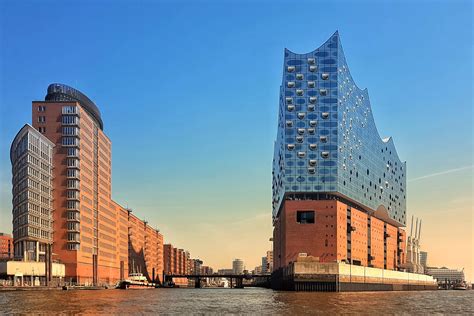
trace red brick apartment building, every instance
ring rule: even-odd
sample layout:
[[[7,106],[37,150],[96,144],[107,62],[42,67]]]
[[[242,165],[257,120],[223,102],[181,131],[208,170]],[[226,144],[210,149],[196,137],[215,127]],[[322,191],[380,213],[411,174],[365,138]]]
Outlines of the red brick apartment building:
[[[175,248],[172,244],[164,244],[164,273],[169,275],[170,273],[175,275],[180,274],[190,274],[190,268],[189,270],[191,260],[189,256],[189,252],[184,251],[183,249],[179,249]],[[187,286],[188,282],[187,278],[172,278],[176,285],[183,286]]]
[[[161,278],[163,267],[163,237],[158,231],[123,207],[112,200],[111,177],[111,167],[112,143],[103,130],[103,123],[99,109],[89,98],[77,90],[62,84],[53,84],[48,87],[48,91],[44,101],[32,101],[32,125],[55,145],[53,155],[52,208],[53,212],[53,260],[60,260],[66,266],[66,280],[80,284],[91,283],[95,284],[112,283],[124,278],[133,270],[142,273],[152,280]]]
[[[12,259],[14,250],[13,243],[13,239],[11,235],[3,233],[0,233],[0,260]]]

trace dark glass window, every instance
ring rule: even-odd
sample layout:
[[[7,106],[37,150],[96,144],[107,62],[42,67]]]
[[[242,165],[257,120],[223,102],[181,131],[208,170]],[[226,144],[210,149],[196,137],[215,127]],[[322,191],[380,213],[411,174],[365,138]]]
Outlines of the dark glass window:
[[[301,224],[306,224],[315,223],[315,212],[313,211],[297,211],[297,222]]]

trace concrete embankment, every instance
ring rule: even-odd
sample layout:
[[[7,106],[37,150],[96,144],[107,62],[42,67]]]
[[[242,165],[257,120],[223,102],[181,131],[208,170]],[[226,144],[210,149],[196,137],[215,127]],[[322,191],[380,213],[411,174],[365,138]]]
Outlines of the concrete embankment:
[[[396,271],[352,265],[344,263],[294,262],[284,268],[274,272],[272,276],[272,288],[278,290],[303,291],[324,291],[333,292],[356,291],[393,291],[416,290],[437,290],[437,283],[431,276],[419,274]]]

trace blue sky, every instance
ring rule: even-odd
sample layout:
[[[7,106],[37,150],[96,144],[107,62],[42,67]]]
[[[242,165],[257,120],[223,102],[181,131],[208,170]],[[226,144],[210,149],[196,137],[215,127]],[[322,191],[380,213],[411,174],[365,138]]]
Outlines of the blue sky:
[[[472,6],[469,1],[355,1],[351,2],[329,1],[221,1],[167,2],[67,1],[1,1],[0,12],[0,231],[11,231],[11,211],[9,145],[18,129],[31,119],[31,100],[43,100],[49,83],[59,82],[74,86],[89,96],[101,109],[106,133],[113,142],[113,197],[162,230],[167,240],[187,249],[214,266],[229,266],[232,257],[242,257],[252,269],[270,245],[271,225],[271,167],[284,48],[303,53],[317,48],[338,29],[352,76],[360,87],[369,89],[375,119],[381,136],[393,136],[401,160],[407,160],[409,181],[408,194],[408,211],[424,218],[427,247],[433,254],[438,251],[427,238],[435,238],[446,217],[461,219],[450,228],[461,235],[446,242],[446,246],[460,243],[471,250],[462,258],[454,254],[451,265],[461,267],[472,264]],[[219,252],[206,246],[206,239],[224,245]],[[446,213],[456,202],[458,213]]]

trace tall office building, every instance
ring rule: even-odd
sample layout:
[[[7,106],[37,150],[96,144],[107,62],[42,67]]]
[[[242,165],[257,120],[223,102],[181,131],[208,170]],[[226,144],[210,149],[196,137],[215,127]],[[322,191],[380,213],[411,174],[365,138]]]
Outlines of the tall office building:
[[[53,201],[54,215],[54,251],[66,266],[66,279],[73,282],[88,283],[112,282],[119,279],[123,266],[121,258],[128,257],[121,248],[116,246],[119,240],[125,238],[119,234],[118,212],[114,210],[115,204],[111,199],[111,142],[103,131],[103,124],[99,109],[89,98],[77,90],[62,84],[50,84],[44,101],[32,101],[32,121],[35,128],[55,144],[53,163],[55,168],[53,173],[54,181]]]
[[[296,260],[299,254],[317,257],[323,262],[347,261],[354,264],[395,270],[403,263],[405,232],[399,228],[406,224],[406,164],[399,159],[392,138],[380,138],[373,117],[367,89],[363,90],[357,87],[349,71],[337,31],[319,48],[309,53],[297,54],[285,49],[284,56],[283,78],[280,90],[277,138],[275,143],[273,165],[273,179],[274,269],[281,268]]]
[[[13,223],[14,257],[24,261],[44,261],[49,260],[46,256],[50,253],[50,247],[53,241],[53,217],[52,213],[53,193],[52,186],[53,156],[54,144],[37,130],[26,123],[17,134],[11,145],[10,156],[12,165]]]
[[[44,101],[32,101],[32,126],[26,124],[12,142],[11,155],[13,178],[13,229],[15,240],[15,257],[27,260],[44,261],[45,249],[49,249],[46,261],[46,280],[51,280],[48,268],[52,268],[52,260],[59,260],[65,264],[65,281],[81,284],[112,284],[127,277],[129,272],[141,272],[151,281],[161,281],[163,266],[163,235],[146,222],[131,214],[131,210],[121,206],[111,199],[111,142],[103,131],[103,123],[99,109],[89,98],[77,90],[62,84],[50,84]]]
[[[424,269],[428,268],[427,267],[427,261],[428,253],[425,251],[420,251],[420,255],[419,253],[420,259],[419,257],[420,264],[423,268]]]

